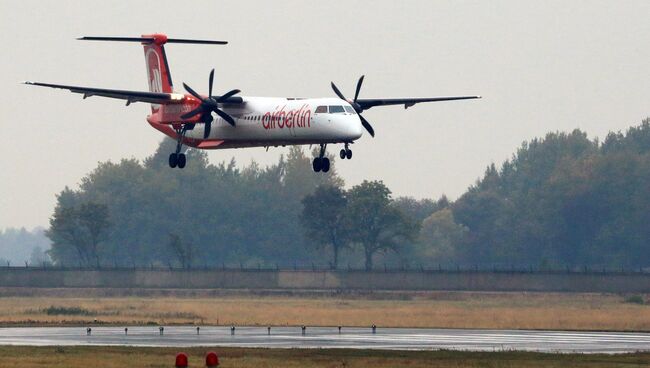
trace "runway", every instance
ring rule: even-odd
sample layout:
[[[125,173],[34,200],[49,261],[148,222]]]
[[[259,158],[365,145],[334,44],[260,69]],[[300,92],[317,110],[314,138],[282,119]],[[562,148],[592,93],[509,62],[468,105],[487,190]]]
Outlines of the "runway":
[[[621,353],[650,350],[650,334],[644,333],[572,332],[562,331],[494,330],[379,328],[373,335],[371,328],[342,328],[340,335],[336,327],[307,327],[304,336],[300,327],[273,327],[269,335],[266,327],[237,327],[233,336],[229,327],[201,327],[198,335],[195,326],[165,327],[162,336],[157,326],[143,327],[130,326],[126,335],[123,327],[93,327],[89,336],[84,327],[30,327],[0,328],[0,345],[48,346],[52,345],[123,346],[181,347],[204,346],[280,348],[334,348],[412,350],[433,350],[442,349],[472,351],[498,351],[509,350],[570,353]]]

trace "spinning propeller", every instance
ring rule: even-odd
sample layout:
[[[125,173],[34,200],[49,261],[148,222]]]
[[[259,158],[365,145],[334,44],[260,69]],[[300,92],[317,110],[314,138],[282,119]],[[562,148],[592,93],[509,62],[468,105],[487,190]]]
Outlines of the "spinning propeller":
[[[361,114],[364,110],[363,108],[357,101],[362,83],[364,78],[363,74],[358,80],[354,97],[354,100],[350,100],[344,97],[344,96],[335,85],[332,81],[331,86],[338,97],[350,103],[357,113],[359,117],[364,128],[369,132],[372,137],[375,135],[374,130],[370,124]]]
[[[241,90],[234,89],[221,96],[213,96],[212,91],[214,76],[214,69],[211,70],[209,77],[209,91],[208,98],[204,98],[191,88],[187,84],[183,83],[185,90],[193,96],[201,101],[201,104],[195,109],[182,115],[181,118],[185,120],[201,113],[201,115],[199,120],[205,124],[204,135],[204,139],[209,136],[213,119],[212,112],[214,112],[231,125],[235,127],[235,121],[231,116],[220,109],[218,104],[226,102],[231,97],[239,93]]]

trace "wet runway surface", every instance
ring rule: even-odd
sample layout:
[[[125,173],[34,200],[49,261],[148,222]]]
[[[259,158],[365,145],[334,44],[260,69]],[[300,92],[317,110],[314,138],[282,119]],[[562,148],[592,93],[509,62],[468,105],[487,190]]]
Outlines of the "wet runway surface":
[[[416,350],[448,349],[472,351],[494,351],[511,350],[547,352],[620,353],[639,351],[650,351],[650,334],[639,333],[579,332],[557,331],[494,330],[378,328],[373,335],[371,328],[342,328],[340,335],[336,327],[307,327],[304,336],[300,327],[273,327],[269,335],[266,327],[237,327],[233,336],[229,327],[201,327],[199,335],[193,326],[165,327],[162,336],[157,326],[139,327],[130,326],[126,335],[123,327],[93,327],[90,336],[84,327],[32,327],[0,328],[0,345],[20,345],[43,346],[51,345],[138,346],[181,347],[204,346],[282,348],[344,348],[367,349]]]

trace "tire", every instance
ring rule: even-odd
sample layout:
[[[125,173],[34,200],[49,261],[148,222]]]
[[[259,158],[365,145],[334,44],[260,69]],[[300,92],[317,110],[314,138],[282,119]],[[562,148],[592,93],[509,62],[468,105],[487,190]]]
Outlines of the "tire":
[[[322,168],[322,159],[320,158],[314,158],[312,165],[314,172],[320,172]]]
[[[346,157],[348,160],[352,158],[352,150],[348,149],[346,152]]]
[[[326,157],[325,156],[322,160],[322,172],[324,172],[325,173],[329,171],[330,167],[330,160]]]
[[[341,159],[345,159],[346,157],[346,151],[345,149],[341,149],[340,153],[340,157]]]
[[[178,160],[177,164],[178,168],[183,169],[186,165],[186,155],[182,153],[181,152],[178,156]]]
[[[177,166],[178,162],[178,158],[176,153],[171,153],[173,154],[170,154],[168,162],[170,167],[173,168],[174,168]]]

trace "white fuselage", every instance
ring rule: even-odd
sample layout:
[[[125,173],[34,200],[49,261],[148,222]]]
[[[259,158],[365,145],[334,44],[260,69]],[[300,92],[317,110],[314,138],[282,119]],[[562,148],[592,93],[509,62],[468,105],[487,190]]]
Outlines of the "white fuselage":
[[[236,123],[234,127],[215,114],[208,138],[204,138],[204,124],[196,124],[193,129],[186,132],[186,137],[197,141],[208,140],[225,141],[218,146],[210,148],[226,148],[307,144],[338,143],[350,143],[361,137],[363,129],[360,119],[349,103],[338,98],[296,99],[286,98],[243,97],[244,103],[235,105],[223,105],[222,109],[235,119]]]

